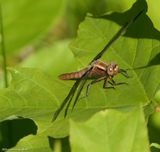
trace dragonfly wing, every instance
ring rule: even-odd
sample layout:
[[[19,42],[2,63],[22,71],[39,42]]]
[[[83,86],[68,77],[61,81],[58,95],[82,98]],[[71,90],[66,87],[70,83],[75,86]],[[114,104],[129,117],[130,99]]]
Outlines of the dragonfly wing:
[[[73,110],[79,98],[79,96],[80,96],[85,84],[86,84],[87,80],[88,79],[84,79],[80,85],[78,89],[76,97],[74,101],[74,103],[72,109]]]
[[[96,60],[102,57],[102,56],[108,49],[119,37],[125,33],[129,26],[135,22],[138,17],[142,14],[144,10],[141,10],[137,15],[128,22],[121,27],[118,31],[112,38],[105,46],[102,51],[97,54],[91,62],[91,63]]]
[[[67,96],[64,100],[60,106],[56,111],[54,114],[52,121],[55,121],[58,116],[63,109],[67,103],[68,101],[72,100],[73,97],[76,91],[76,89],[78,86],[80,82],[80,80],[76,80],[76,81],[70,90]]]
[[[87,78],[92,68],[92,67],[90,68],[84,73],[80,79],[76,80],[76,81],[70,90],[67,96],[64,100],[60,106],[56,111],[53,116],[52,122],[53,121],[55,121],[59,115],[61,111],[62,111],[66,104],[67,104],[67,106],[65,110],[65,116],[67,115],[68,109],[75,93],[80,83],[84,81],[86,79],[87,82]],[[78,101],[77,95],[76,98]],[[82,88],[83,90],[83,87]]]
[[[86,82],[87,82],[88,76],[90,73],[93,67],[92,67],[86,71],[82,76],[80,80],[80,82],[78,87],[78,91],[73,104],[72,111],[75,106],[81,93]],[[66,109],[65,110],[65,118],[68,112],[68,109],[71,103],[72,99],[68,102]]]
[[[80,78],[78,81],[77,79],[78,85],[76,87],[74,91],[74,93],[71,97],[67,102],[67,105],[65,111],[64,117],[66,117],[66,116],[68,112],[68,110],[74,95],[81,81]]]

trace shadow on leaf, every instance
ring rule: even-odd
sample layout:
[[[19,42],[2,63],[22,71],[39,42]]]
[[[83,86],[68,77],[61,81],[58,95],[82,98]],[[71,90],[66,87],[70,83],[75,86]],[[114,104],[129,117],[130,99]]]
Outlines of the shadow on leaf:
[[[160,32],[156,29],[154,27],[152,22],[149,17],[145,14],[147,11],[147,5],[146,1],[142,0],[137,0],[132,7],[132,8],[127,11],[123,13],[119,13],[115,12],[111,14],[102,16],[97,18],[102,18],[107,19],[113,21],[122,26],[129,20],[134,17],[137,13],[143,10],[144,10],[143,14],[138,18],[136,22],[131,25],[127,31],[124,36],[135,38],[146,38],[155,39],[159,40],[160,38]]]
[[[37,127],[33,120],[29,119],[23,119],[19,118],[21,119],[7,120],[0,123],[0,131],[1,135],[0,136],[1,136],[0,141],[0,147],[1,151],[5,151],[10,148],[16,145],[19,140],[24,137],[30,134],[31,134],[35,135],[37,132]]]

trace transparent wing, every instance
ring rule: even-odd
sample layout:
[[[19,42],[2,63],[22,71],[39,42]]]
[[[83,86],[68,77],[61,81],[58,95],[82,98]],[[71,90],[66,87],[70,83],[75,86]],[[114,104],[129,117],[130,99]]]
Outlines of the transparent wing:
[[[88,70],[81,80],[81,83],[80,81],[79,85],[77,89],[78,89],[77,92],[75,99],[73,104],[72,109],[73,110],[76,104],[83,89],[83,88],[87,81],[88,77],[89,74],[91,70]],[[71,102],[72,101],[68,102],[65,112],[65,117],[67,115],[69,106],[70,106]]]
[[[99,52],[93,59],[90,63],[91,63],[96,60],[102,57],[102,56],[108,49],[120,36],[124,34],[129,26],[135,22],[138,17],[142,14],[144,10],[141,10],[137,15],[124,25],[123,25],[118,31],[112,38],[105,46],[102,50],[102,51]]]
[[[76,81],[70,90],[67,96],[61,104],[60,106],[56,111],[53,116],[52,122],[53,121],[55,121],[57,117],[58,117],[60,113],[64,108],[67,103],[67,106],[65,110],[65,118],[68,112],[68,109],[75,94],[78,87],[78,91],[76,97],[74,101],[73,108],[71,109],[73,109],[78,100],[79,97],[84,86],[87,81],[88,76],[93,67],[92,67],[90,68],[84,73],[80,79],[76,80]]]

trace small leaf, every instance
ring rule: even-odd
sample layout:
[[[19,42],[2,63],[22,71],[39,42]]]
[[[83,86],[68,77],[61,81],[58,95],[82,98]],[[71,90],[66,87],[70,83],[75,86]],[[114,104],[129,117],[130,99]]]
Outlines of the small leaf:
[[[156,143],[151,143],[150,147],[151,146],[152,147],[156,147],[154,148],[160,149],[160,144]]]

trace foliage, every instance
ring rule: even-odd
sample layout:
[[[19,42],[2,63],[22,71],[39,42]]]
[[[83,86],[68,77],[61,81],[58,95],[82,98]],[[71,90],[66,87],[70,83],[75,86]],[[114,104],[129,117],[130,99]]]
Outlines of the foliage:
[[[49,0],[45,1],[18,1],[14,3],[10,0],[2,1],[2,5],[4,17],[4,25],[5,43],[7,54],[11,61],[8,61],[9,66],[8,70],[11,80],[8,88],[2,88],[0,91],[1,119],[0,130],[0,137],[1,149],[5,150],[11,147],[10,151],[26,150],[31,152],[42,151],[70,151],[70,149],[75,152],[82,151],[105,151],[109,152],[113,151],[140,152],[142,151],[149,152],[150,148],[149,144],[153,142],[152,147],[159,147],[158,137],[154,136],[154,125],[157,124],[157,133],[160,129],[158,110],[160,100],[159,96],[160,88],[160,60],[159,25],[157,21],[158,15],[153,9],[156,5],[150,1],[127,1],[125,0],[121,3],[114,1],[101,0],[101,3],[90,1],[74,1],[71,3],[68,1],[54,1]],[[92,85],[88,98],[80,98],[74,110],[64,119],[64,111],[55,122],[51,122],[53,114],[63,100],[66,96],[74,82],[70,81],[63,81],[56,78],[59,74],[78,70],[88,65],[95,55],[100,51],[119,29],[122,26],[142,9],[144,10],[143,14],[130,26],[126,33],[117,40],[107,51],[101,59],[106,62],[116,62],[120,67],[127,70],[130,77],[128,79],[120,75],[115,77],[115,82],[126,82],[129,84],[117,86],[115,90],[110,89],[106,90],[102,88],[102,82]],[[34,49],[20,62],[15,61],[15,54],[20,55],[22,50],[27,52],[26,48],[28,47]],[[80,21],[82,21],[79,26],[76,38],[73,41],[71,38],[77,30],[76,28]],[[57,31],[57,27],[62,28],[63,35]],[[57,37],[51,44],[50,37]],[[86,90],[84,89],[81,96],[85,95]],[[150,115],[155,112],[151,120]],[[70,42],[70,49],[67,47]],[[25,128],[29,128],[26,132]],[[154,148],[150,150],[156,151]]]
[[[60,10],[60,7],[57,7],[62,4],[62,0],[52,2],[51,0],[47,0],[44,4],[44,0],[40,0],[39,2],[30,0],[25,1],[17,0],[16,3],[14,1],[10,0],[9,0],[2,1],[3,16],[4,20],[4,25],[5,41],[7,53],[13,53],[13,51],[17,51],[21,48],[37,39],[36,41],[40,38],[41,38],[43,34],[47,31],[51,24],[53,24],[53,20],[54,22],[58,16],[57,14]]]
[[[79,123],[71,122],[71,127],[70,131],[71,136],[72,150],[77,152],[82,151],[88,151],[89,148],[90,150],[91,151],[111,152],[124,151],[137,151],[135,152],[149,151],[148,142],[147,138],[146,137],[147,134],[145,126],[145,121],[143,116],[143,112],[139,109],[127,111],[117,111],[113,110],[109,109],[111,110],[102,111],[93,116],[90,120],[84,123]],[[140,145],[135,143],[141,143]],[[129,134],[130,136],[127,135]],[[112,139],[114,140],[109,140]]]

